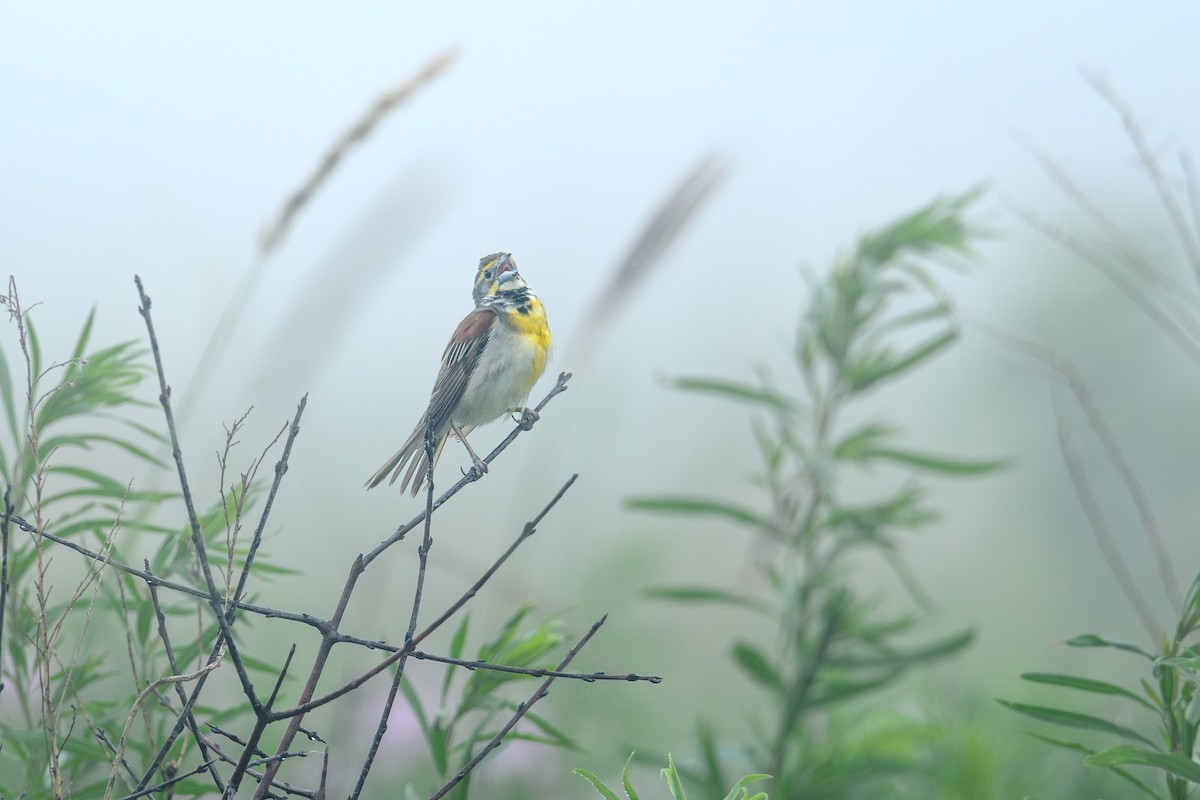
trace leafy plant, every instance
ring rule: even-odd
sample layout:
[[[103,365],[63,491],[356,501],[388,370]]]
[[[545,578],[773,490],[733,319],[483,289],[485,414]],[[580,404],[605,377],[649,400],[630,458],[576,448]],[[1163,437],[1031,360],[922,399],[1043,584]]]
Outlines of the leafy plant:
[[[893,683],[913,667],[952,655],[971,642],[969,630],[913,644],[920,618],[855,589],[850,557],[867,551],[885,559],[909,582],[897,556],[903,536],[934,520],[916,473],[972,477],[998,468],[1000,462],[956,459],[904,447],[895,426],[878,421],[843,425],[842,418],[852,404],[929,361],[959,339],[958,324],[925,264],[964,255],[976,233],[963,218],[977,191],[952,199],[940,199],[860,240],[850,253],[840,256],[825,277],[809,276],[810,299],[801,316],[793,353],[798,383],[786,389],[762,374],[757,384],[706,378],[676,380],[679,388],[747,404],[756,411],[753,429],[762,463],[757,480],[762,502],[754,507],[706,497],[651,497],[632,500],[634,509],[720,519],[753,533],[773,546],[758,565],[760,591],[733,592],[702,585],[658,587],[650,593],[660,599],[732,606],[765,616],[775,624],[774,642],[765,644],[739,637],[731,647],[731,658],[744,676],[767,692],[773,718],[759,723],[760,738],[740,748],[742,758],[774,775],[774,793],[784,797],[851,797],[904,769],[921,734],[917,725],[871,732],[871,725],[830,725],[838,710]],[[898,468],[906,477],[892,492],[865,501],[852,499],[845,486],[851,473],[883,466]],[[714,733],[701,727],[697,773],[710,797],[724,786],[726,766]]]
[[[1200,572],[1182,593],[1159,530],[1154,508],[1081,374],[1065,359],[1045,347],[1025,342],[1005,342],[1045,364],[1062,378],[1136,510],[1144,545],[1158,565],[1161,587],[1178,617],[1169,631],[1160,626],[1140,584],[1117,553],[1108,518],[1072,440],[1063,411],[1058,406],[1059,444],[1079,501],[1119,588],[1153,643],[1148,646],[1090,633],[1066,641],[1071,647],[1120,651],[1144,660],[1148,671],[1136,689],[1073,674],[1030,672],[1020,676],[1031,683],[1052,687],[1061,694],[1119,704],[1146,723],[1134,726],[1099,712],[1005,700],[1000,704],[1039,721],[1118,743],[1100,749],[1081,742],[1036,733],[1045,744],[1083,755],[1083,763],[1110,771],[1148,797],[1181,800],[1193,796],[1200,774],[1195,748],[1200,731],[1200,647],[1194,642],[1200,627]],[[1161,241],[1175,240],[1186,278],[1173,274],[1160,244],[1151,250],[1139,244],[1148,237],[1130,236],[1059,167],[1042,155],[1041,163],[1061,190],[1080,208],[1092,230],[1082,234],[1047,225],[1031,213],[1026,218],[1111,280],[1133,306],[1139,309],[1183,355],[1200,364],[1200,310],[1185,279],[1200,280],[1200,207],[1197,203],[1197,179],[1189,156],[1181,153],[1182,175],[1169,176],[1131,109],[1107,83],[1093,76],[1091,84],[1118,114],[1161,205]],[[1165,787],[1165,796],[1141,772],[1130,767],[1156,769]]]
[[[753,783],[768,779],[770,775],[760,774],[750,774],[739,779],[724,797],[724,800],[768,800],[768,794],[761,792],[751,795],[747,787]],[[687,800],[681,777],[675,765],[672,757],[668,754],[668,766],[661,770],[661,776],[667,782],[672,800]],[[573,772],[588,781],[605,800],[621,800],[616,792],[603,783],[593,772],[582,769],[577,769]],[[633,787],[629,775],[629,766],[634,757],[631,753],[622,772],[622,788],[628,800],[639,800],[639,796]]]
[[[19,301],[15,282],[11,281],[1,300],[15,326],[20,359],[15,370],[0,348],[0,397],[4,419],[0,463],[6,502],[34,520],[37,530],[51,514],[61,535],[95,542],[102,552],[112,555],[118,529],[153,530],[153,526],[130,518],[129,505],[164,500],[168,493],[135,489],[100,472],[89,455],[105,448],[127,454],[142,464],[162,465],[150,451],[164,440],[130,413],[149,405],[133,394],[148,371],[144,350],[129,342],[91,351],[94,311],[87,318],[68,359],[47,364],[34,326]],[[57,796],[68,786],[87,789],[102,785],[108,754],[98,739],[78,732],[120,725],[120,711],[111,704],[81,702],[114,677],[103,657],[83,654],[91,625],[107,626],[94,609],[129,609],[120,588],[100,581],[104,564],[93,564],[74,586],[57,592],[44,537],[15,532],[3,521],[3,585],[0,589],[0,622],[7,679],[0,687],[14,695],[16,713],[0,718],[0,738],[6,746],[0,774],[24,773],[18,785],[39,786],[47,780]]]
[[[512,683],[528,681],[531,673],[553,669],[553,662],[546,661],[563,643],[562,622],[556,619],[546,620],[525,631],[520,628],[533,607],[521,605],[501,627],[494,637],[479,647],[474,658],[465,662],[513,668],[509,671],[478,669],[470,671],[460,687],[455,679],[461,674],[469,628],[469,614],[464,616],[452,639],[447,655],[459,665],[447,665],[440,688],[437,709],[428,713],[418,693],[407,678],[402,679],[401,689],[417,720],[439,782],[464,769],[485,745],[495,737],[498,727],[518,709],[518,702],[507,697],[505,691]],[[572,749],[577,746],[569,736],[540,715],[528,713],[523,717],[533,726],[533,731],[514,731],[505,738],[509,741],[523,740]],[[455,789],[451,797],[468,797],[470,782],[468,775]]]

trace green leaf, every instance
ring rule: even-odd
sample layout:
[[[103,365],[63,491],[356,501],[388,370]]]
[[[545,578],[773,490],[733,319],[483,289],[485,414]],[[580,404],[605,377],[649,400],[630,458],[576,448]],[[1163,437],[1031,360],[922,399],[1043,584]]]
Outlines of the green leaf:
[[[578,775],[588,781],[598,792],[605,800],[622,800],[619,796],[605,785],[595,774],[588,770],[582,769],[574,769],[572,773]],[[636,796],[632,796],[629,800],[637,800]]]
[[[895,427],[880,423],[870,423],[851,431],[838,441],[833,450],[834,457],[840,460],[854,462],[862,462],[870,459],[873,453],[879,449],[876,443],[896,433]]]
[[[755,387],[740,383],[708,378],[680,378],[673,381],[674,388],[689,391],[714,394],[738,401],[765,406],[784,412],[795,412],[799,409],[792,399],[766,387]]]
[[[530,712],[525,715],[524,719],[539,729],[543,735],[538,740],[546,744],[576,751],[583,751],[578,743],[565,732],[541,716]]]
[[[716,737],[712,725],[707,723],[697,723],[697,735],[701,758],[706,771],[705,780],[711,786],[721,786],[725,784]]]
[[[429,731],[428,720],[422,703],[419,696],[408,679],[405,676],[400,683],[400,690],[413,713],[423,733],[428,743]]]
[[[72,355],[72,360],[77,360],[83,357],[87,347],[94,324],[96,312],[96,308],[94,305],[90,310],[83,327],[77,339],[76,345]]]
[[[1153,742],[1131,729],[1094,716],[1066,710],[1002,700],[998,700],[999,703],[1015,711],[1037,719],[1066,727],[1103,732],[1143,743],[1153,748]]]
[[[680,602],[695,603],[708,602],[747,608],[765,613],[771,613],[772,609],[768,603],[725,590],[702,586],[649,587],[643,591],[643,596],[654,599]]]
[[[1193,783],[1200,784],[1200,765],[1181,754],[1148,750],[1130,745],[1116,745],[1086,757],[1083,762],[1092,766],[1113,767],[1128,765],[1137,765],[1153,767]]]
[[[4,409],[4,416],[7,421],[10,435],[14,442],[20,442],[23,438],[20,433],[20,417],[16,410],[16,399],[13,389],[13,382],[7,359],[2,348],[0,348],[0,399],[3,403]],[[8,479],[13,480],[14,476],[5,473]]]
[[[737,641],[732,648],[732,655],[735,661],[750,677],[766,687],[778,691],[782,691],[782,679],[768,658],[759,648],[745,641]]]
[[[1068,646],[1077,647],[1110,647],[1141,655],[1152,661],[1156,659],[1154,655],[1135,643],[1105,638],[1094,634],[1087,634],[1074,637],[1065,642]]]
[[[764,780],[769,780],[772,776],[765,774],[749,774],[742,777],[734,786],[723,800],[739,800],[739,798],[746,798],[746,787],[753,783]],[[754,800],[761,797],[766,800],[766,795],[761,792],[746,800]]]
[[[887,448],[874,449],[867,454],[869,458],[891,461],[924,470],[953,475],[974,475],[993,471],[1006,467],[1008,462],[1001,460],[962,460],[903,450]]]
[[[1153,711],[1157,711],[1156,707],[1142,697],[1122,687],[1110,683],[1067,675],[1046,673],[1023,673],[1020,677],[1025,680],[1036,683],[1061,686],[1094,693],[1120,696],[1131,700]]]
[[[933,337],[920,346],[914,348],[898,358],[888,351],[877,352],[873,355],[863,355],[847,366],[846,374],[853,392],[862,392],[883,380],[898,376],[941,351],[958,339],[958,330],[951,329],[938,336]]]
[[[638,800],[638,796],[632,785],[629,776],[629,767],[634,757],[635,753],[631,752],[624,765],[622,772],[622,785],[629,800]]]
[[[468,632],[469,622],[469,614],[464,614],[462,621],[456,630],[449,648],[449,653],[450,657],[457,659],[461,658]]]
[[[724,503],[693,498],[679,498],[662,497],[658,498],[636,498],[627,502],[627,507],[637,510],[687,515],[691,514],[721,517],[742,524],[757,526],[762,524],[760,518],[750,510]]]
[[[672,797],[676,800],[686,800],[685,794],[673,761],[672,755],[668,754],[668,767],[661,770],[662,777],[667,781]]]
[[[1029,735],[1048,744],[1088,756],[1098,751],[1076,742],[1070,742],[1061,740],[1041,734],[1031,732]],[[1152,798],[1159,800],[1159,795],[1127,771],[1116,766],[1108,768],[1113,772]]]

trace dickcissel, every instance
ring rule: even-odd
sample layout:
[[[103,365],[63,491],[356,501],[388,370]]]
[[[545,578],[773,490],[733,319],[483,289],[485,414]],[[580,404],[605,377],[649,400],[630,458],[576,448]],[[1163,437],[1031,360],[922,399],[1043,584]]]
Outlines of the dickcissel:
[[[492,421],[509,412],[520,412],[527,426],[537,419],[536,412],[523,407],[531,389],[544,370],[552,341],[543,305],[519,273],[510,253],[497,253],[481,258],[472,293],[476,307],[459,324],[446,347],[427,409],[405,443],[365,484],[370,490],[390,475],[389,485],[404,472],[401,491],[411,486],[413,496],[419,492],[427,473],[425,437],[432,425],[433,455],[435,465],[451,432],[464,443],[478,472],[487,472],[487,465],[473,451],[465,438],[475,427]]]

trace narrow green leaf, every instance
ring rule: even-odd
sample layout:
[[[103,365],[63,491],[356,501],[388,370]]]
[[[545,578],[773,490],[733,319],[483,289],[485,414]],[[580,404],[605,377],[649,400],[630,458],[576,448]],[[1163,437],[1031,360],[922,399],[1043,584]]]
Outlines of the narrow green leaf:
[[[1148,750],[1130,745],[1116,745],[1088,756],[1083,760],[1086,764],[1105,767],[1115,767],[1127,765],[1137,765],[1153,767],[1193,783],[1200,784],[1200,765],[1189,758],[1177,753],[1168,753],[1152,750]]]
[[[140,644],[145,645],[149,638],[151,626],[156,617],[151,603],[142,603],[137,606],[135,627],[138,640]]]
[[[690,378],[679,378],[673,381],[674,388],[688,391],[714,394],[735,400],[769,407],[786,412],[795,412],[797,407],[793,400],[766,387],[756,387],[740,383],[716,379],[688,377]]]
[[[695,498],[678,498],[663,497],[659,498],[636,498],[627,502],[628,507],[636,510],[680,514],[707,515],[721,517],[743,524],[758,526],[762,523],[757,515],[750,510],[729,504]]]
[[[697,737],[701,755],[706,770],[705,780],[711,786],[724,786],[725,782],[715,733],[711,724],[707,723],[698,723],[697,728]]]
[[[438,774],[445,774],[449,760],[448,735],[444,727],[441,715],[437,713],[428,726],[427,740],[433,761]]]
[[[78,360],[84,356],[90,338],[94,323],[96,312],[96,308],[94,305],[90,310],[83,326],[77,340],[75,348],[71,356],[72,360]]]
[[[853,391],[862,392],[879,382],[900,375],[936,354],[957,340],[958,336],[957,330],[951,329],[938,336],[933,337],[920,346],[914,348],[901,357],[894,357],[890,354],[878,353],[873,357],[865,356],[848,368],[847,373]]]
[[[21,424],[20,417],[16,411],[16,400],[13,390],[12,376],[9,367],[7,358],[4,353],[3,348],[0,348],[0,399],[3,403],[4,409],[4,417],[7,421],[10,434],[14,442],[21,442],[23,437],[18,433]],[[6,472],[5,476],[10,480],[14,480],[14,476]],[[13,463],[14,469],[18,465]]]
[[[764,780],[769,780],[772,776],[765,774],[749,774],[742,777],[734,786],[723,800],[738,800],[747,796],[746,787],[753,783]],[[759,793],[746,800],[750,800],[761,797],[765,800],[766,794]]]
[[[1110,683],[1067,675],[1046,673],[1023,673],[1020,677],[1025,680],[1036,683],[1062,686],[1095,693],[1120,696],[1131,700],[1153,711],[1157,711],[1155,706],[1142,697],[1119,686]]]
[[[40,338],[37,333],[32,318],[26,315],[25,321],[28,337],[29,353],[31,369],[35,385],[42,374],[42,360],[40,344]]]
[[[583,778],[589,782],[605,800],[622,800],[617,794],[603,784],[597,776],[589,770],[581,769],[574,769],[573,773]],[[630,798],[630,800],[636,800],[636,798]]]
[[[462,621],[459,625],[452,639],[449,650],[450,657],[457,659],[461,658],[468,632],[469,624],[469,614],[464,614]]]
[[[583,749],[568,734],[541,716],[533,713],[527,713],[524,719],[540,730],[543,735],[539,740],[544,743],[570,750],[580,751]]]
[[[974,475],[993,471],[1006,467],[1008,462],[1001,460],[963,460],[889,448],[872,449],[867,457],[890,461],[933,472],[955,475]]]
[[[1104,732],[1142,743],[1153,748],[1153,742],[1131,729],[1094,716],[1066,710],[1002,700],[998,700],[999,703],[1015,711],[1037,719],[1066,727]]]
[[[635,753],[631,752],[624,765],[622,772],[622,785],[629,800],[638,800],[638,796],[632,785],[629,775],[629,767],[634,757]]]
[[[674,764],[672,756],[668,753],[668,767],[661,770],[661,775],[667,782],[672,796],[674,800],[687,800],[684,791]]]
[[[1065,642],[1068,646],[1077,647],[1110,647],[1141,655],[1152,661],[1156,657],[1151,653],[1135,643],[1110,639],[1093,634],[1085,634],[1071,638]]]
[[[766,687],[778,691],[782,691],[782,681],[778,673],[767,657],[759,648],[745,641],[737,641],[732,648],[732,655],[735,661],[750,677]]]
[[[461,659],[469,628],[469,614],[464,614],[463,618],[455,632],[450,645],[449,654],[452,658]],[[460,670],[447,665],[444,672],[440,693],[444,705],[448,696],[451,684]]]
[[[846,461],[857,462],[868,460],[878,448],[876,443],[897,432],[894,427],[879,423],[870,423],[851,431],[838,441],[832,450],[835,458]]]
[[[648,598],[671,601],[693,603],[708,602],[743,607],[770,614],[772,610],[768,603],[736,593],[704,586],[659,586],[645,589],[642,594]]]
[[[428,743],[429,733],[429,729],[428,720],[422,703],[419,696],[407,678],[402,678],[399,687],[414,716],[417,721],[422,732]]]

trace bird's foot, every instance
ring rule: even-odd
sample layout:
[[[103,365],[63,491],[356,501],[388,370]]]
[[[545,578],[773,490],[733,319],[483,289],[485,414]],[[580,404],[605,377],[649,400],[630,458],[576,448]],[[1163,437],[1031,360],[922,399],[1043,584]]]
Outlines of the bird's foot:
[[[472,453],[473,465],[470,472],[474,474],[473,480],[477,480],[489,471],[487,463]]]
[[[511,410],[513,414],[520,413],[520,419],[516,421],[521,429],[527,431],[531,430],[533,426],[540,418],[540,414],[534,409],[526,407]]]

